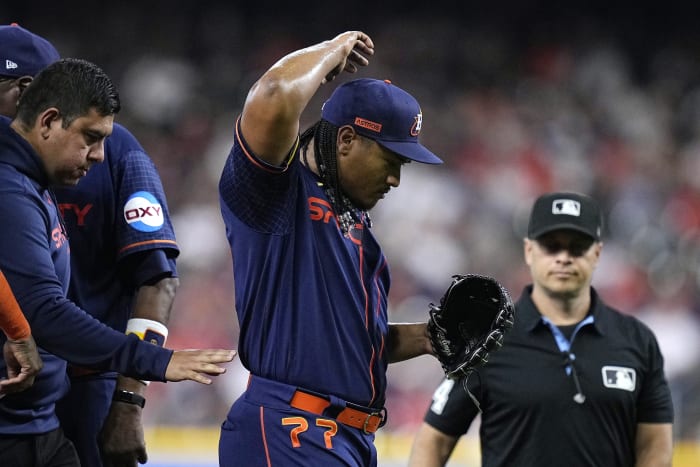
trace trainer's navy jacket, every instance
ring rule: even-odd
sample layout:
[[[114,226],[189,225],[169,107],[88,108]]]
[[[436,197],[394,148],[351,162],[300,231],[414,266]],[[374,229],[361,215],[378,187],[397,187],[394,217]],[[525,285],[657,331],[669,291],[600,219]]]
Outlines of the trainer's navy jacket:
[[[0,434],[32,434],[48,432],[58,427],[58,421],[54,413],[54,404],[68,389],[65,360],[83,366],[104,369],[111,368],[124,374],[145,379],[163,381],[172,351],[141,341],[134,335],[126,335],[109,328],[90,316],[66,298],[70,272],[69,247],[64,227],[42,163],[29,144],[9,127],[10,120],[0,116],[0,217],[3,221],[0,233],[0,269],[4,272],[31,327],[33,336],[39,347],[44,366],[31,389],[0,399]],[[0,364],[0,374],[7,373],[4,360]],[[0,344],[4,344],[5,337],[0,335]]]
[[[662,356],[652,331],[635,317],[623,314],[605,305],[591,288],[591,310],[589,316],[567,333],[565,327],[555,328],[541,316],[531,299],[531,287],[527,287],[516,304],[516,323],[505,338],[503,347],[489,356],[489,362],[468,378],[468,388],[481,405],[480,441],[483,467],[530,467],[553,466],[582,467],[632,467],[635,463],[635,438],[638,423],[672,423],[674,414],[670,391],[664,373]],[[425,417],[425,422],[447,435],[458,436],[465,434],[479,410],[467,394],[462,381],[445,380],[434,394],[432,404]],[[562,348],[575,356],[565,359]]]
[[[126,128],[115,123],[112,134],[105,140],[105,161],[94,166],[77,186],[57,187],[53,189],[69,235],[71,251],[71,277],[68,297],[87,312],[109,326],[123,332],[131,315],[135,295],[139,286],[155,282],[164,277],[177,277],[175,259],[179,252],[169,215],[163,188],[155,166],[142,147]]]
[[[242,362],[254,375],[333,396],[364,406],[381,408],[384,403],[386,386],[388,317],[387,304],[390,276],[386,259],[366,222],[356,224],[347,237],[341,232],[319,178],[294,157],[286,167],[272,167],[248,151],[237,124],[236,138],[220,180],[221,210],[233,256],[236,308],[240,325],[239,354]]]

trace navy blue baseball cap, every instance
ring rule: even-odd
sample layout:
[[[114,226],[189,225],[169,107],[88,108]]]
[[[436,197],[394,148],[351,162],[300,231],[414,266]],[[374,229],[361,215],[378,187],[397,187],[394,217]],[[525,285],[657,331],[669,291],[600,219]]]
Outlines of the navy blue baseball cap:
[[[0,76],[19,78],[23,76],[35,76],[47,66],[60,59],[59,53],[49,41],[23,28],[15,23],[0,26]]]
[[[602,228],[602,218],[600,209],[595,200],[584,194],[568,192],[555,192],[540,196],[534,203],[528,225],[528,238],[535,239],[542,235],[555,230],[569,229],[583,233],[591,237],[596,241],[600,241]]]
[[[416,99],[405,91],[386,80],[363,78],[347,82],[336,88],[328,100],[323,105],[321,118],[337,126],[352,125],[357,133],[373,140],[385,148],[405,158],[428,164],[442,164],[441,159],[419,143],[418,138],[423,122],[422,112]]]

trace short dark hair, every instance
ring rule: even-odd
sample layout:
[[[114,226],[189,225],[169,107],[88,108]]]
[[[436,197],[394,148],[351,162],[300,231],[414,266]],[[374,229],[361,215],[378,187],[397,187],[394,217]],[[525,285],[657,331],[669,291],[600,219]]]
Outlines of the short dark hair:
[[[86,60],[70,58],[66,58],[53,63],[39,73],[24,91],[19,100],[16,119],[24,125],[31,126],[41,112],[52,107],[59,109],[63,120],[62,124],[64,128],[69,126],[73,120],[87,114],[91,109],[95,109],[102,117],[117,114],[121,107],[118,91],[112,81],[100,67]]]

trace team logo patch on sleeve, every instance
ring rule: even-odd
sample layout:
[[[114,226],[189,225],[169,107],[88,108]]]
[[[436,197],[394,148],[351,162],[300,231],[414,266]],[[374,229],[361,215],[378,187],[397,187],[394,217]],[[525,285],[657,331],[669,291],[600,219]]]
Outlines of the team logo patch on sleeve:
[[[158,230],[164,225],[164,219],[162,207],[158,200],[150,192],[140,191],[131,195],[124,206],[124,219],[130,226],[137,230],[144,232],[153,232]]]
[[[632,368],[613,366],[603,366],[602,371],[603,383],[605,387],[633,392],[636,387],[636,371]]]

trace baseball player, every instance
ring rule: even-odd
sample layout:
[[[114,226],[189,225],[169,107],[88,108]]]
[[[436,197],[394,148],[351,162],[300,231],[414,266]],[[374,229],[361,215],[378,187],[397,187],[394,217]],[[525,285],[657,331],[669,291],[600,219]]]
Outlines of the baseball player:
[[[219,448],[220,466],[376,466],[377,460],[373,434],[386,421],[385,400],[387,364],[432,352],[425,323],[388,324],[387,309],[390,275],[386,258],[372,233],[368,210],[400,183],[401,166],[413,161],[435,165],[443,162],[417,141],[424,120],[419,106],[413,96],[387,80],[357,79],[337,87],[322,109],[321,120],[299,137],[299,117],[321,84],[329,82],[342,71],[355,72],[375,51],[371,38],[362,32],[350,31],[283,57],[262,75],[249,92],[240,118],[236,121],[234,144],[219,180],[221,208],[233,257],[236,306],[240,327],[239,353],[251,375],[248,389],[233,405],[222,427]]]
[[[104,162],[93,167],[76,187],[54,187],[55,195],[71,242],[71,280],[67,297],[100,321],[121,332],[134,332],[144,339],[161,346],[165,344],[170,311],[178,284],[175,260],[179,252],[176,242],[161,181],[155,166],[136,139],[122,125],[114,124],[112,134],[105,141]],[[133,465],[147,461],[141,414],[145,401],[144,393],[147,382],[103,372],[69,365],[68,374],[71,380],[71,390],[57,405],[56,410],[65,434],[73,441],[83,466],[103,466],[102,457],[111,462]],[[24,60],[33,64],[32,68],[13,69],[17,96],[30,83],[34,75],[59,57],[55,48],[43,38],[19,26],[2,26],[0,30],[0,38],[9,57],[21,55]],[[2,113],[14,117],[17,102],[8,102],[8,109]]]
[[[0,328],[7,338],[3,350],[4,359],[7,365],[6,374],[0,378],[0,398],[7,394],[21,391],[26,389],[32,385],[36,376],[43,366],[34,341],[29,324],[24,316],[8,283],[3,273],[0,270]]]
[[[57,61],[40,72],[23,92],[14,119],[0,117],[0,215],[13,229],[3,229],[0,238],[0,264],[32,329],[44,362],[44,368],[30,390],[0,398],[0,450],[3,462],[15,466],[78,466],[79,462],[72,444],[63,434],[54,411],[55,402],[67,392],[66,361],[103,371],[110,369],[143,380],[172,381],[191,380],[206,384],[212,383],[209,375],[218,375],[226,370],[216,364],[231,361],[235,352],[227,350],[173,351],[152,343],[148,337],[159,330],[150,327],[127,334],[113,330],[89,315],[65,297],[69,284],[70,259],[67,234],[52,187],[58,185],[75,185],[93,166],[104,159],[104,141],[112,133],[114,115],[120,108],[118,94],[108,77],[95,65],[82,60],[68,59]],[[114,393],[114,398],[129,404],[138,403],[138,394],[124,391]],[[24,56],[22,52],[14,57],[12,69],[18,68]],[[0,370],[6,369],[3,359]]]
[[[409,463],[410,467],[436,467],[445,465],[461,435],[466,433],[473,419],[481,412],[480,434],[482,465],[486,467],[536,467],[547,466],[592,467],[671,466],[673,446],[672,436],[673,406],[663,367],[663,359],[653,333],[633,316],[625,315],[607,306],[591,286],[592,275],[602,252],[601,232],[602,217],[597,203],[590,197],[577,193],[558,192],[542,195],[533,206],[523,252],[534,283],[525,288],[516,305],[515,327],[506,335],[503,347],[491,356],[487,364],[466,380],[446,380],[438,387],[414,443]]]

